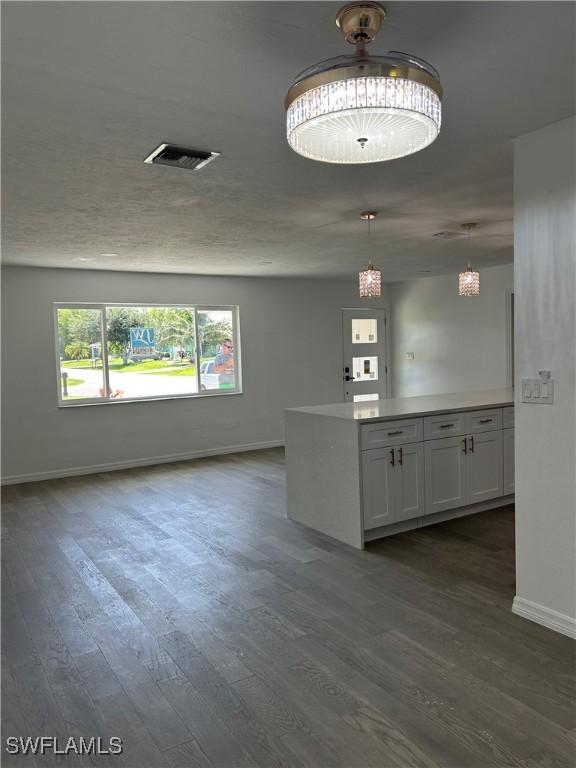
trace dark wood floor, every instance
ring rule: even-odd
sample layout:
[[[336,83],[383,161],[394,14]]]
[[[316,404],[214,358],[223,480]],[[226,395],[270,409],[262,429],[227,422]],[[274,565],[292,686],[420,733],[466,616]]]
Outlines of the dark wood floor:
[[[297,768],[404,768],[518,766],[575,766],[574,642],[511,614],[514,585],[513,509],[506,508],[382,540],[361,553],[286,521],[283,452],[276,450],[5,488],[3,528],[3,737],[36,735],[122,737],[125,753],[116,757],[4,757],[4,765],[95,765],[137,768],[169,766]]]

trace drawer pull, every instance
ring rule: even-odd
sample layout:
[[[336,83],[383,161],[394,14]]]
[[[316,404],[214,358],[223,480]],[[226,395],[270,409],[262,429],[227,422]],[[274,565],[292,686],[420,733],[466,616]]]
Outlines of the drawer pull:
[[[480,419],[479,422],[481,424],[491,423],[494,420],[491,418],[483,418],[485,419]]]
[[[395,436],[403,434],[403,430],[394,430],[396,431],[391,431],[386,434],[389,436]]]
[[[443,424],[439,425],[440,430],[441,429],[445,429],[449,428],[454,427],[454,424],[452,423],[448,424]]]

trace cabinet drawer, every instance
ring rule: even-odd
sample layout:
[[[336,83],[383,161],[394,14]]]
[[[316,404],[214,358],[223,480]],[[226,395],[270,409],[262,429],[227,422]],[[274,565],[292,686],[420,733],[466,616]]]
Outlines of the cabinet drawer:
[[[503,428],[514,428],[514,407],[506,407],[502,409],[503,419]]]
[[[492,410],[484,410],[467,413],[467,427],[466,432],[473,434],[500,429],[502,428],[502,409],[494,409]]]
[[[402,420],[382,422],[378,422],[361,426],[361,450],[365,450],[375,448],[396,445],[403,443],[418,442],[423,440],[423,428],[422,419],[414,419],[410,420]]]
[[[448,414],[441,414],[423,418],[424,434],[424,440],[448,437],[462,435],[466,433],[466,413],[450,413]]]

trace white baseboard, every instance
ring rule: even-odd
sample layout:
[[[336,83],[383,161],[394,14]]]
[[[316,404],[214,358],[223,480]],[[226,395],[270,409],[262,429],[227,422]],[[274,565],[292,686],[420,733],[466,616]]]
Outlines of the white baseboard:
[[[53,479],[92,474],[177,462],[213,456],[279,447],[284,446],[284,441],[269,441],[229,446],[212,449],[200,450],[183,453],[93,465],[74,467],[17,475],[9,475],[2,478],[1,485],[8,485],[35,482]]]
[[[539,624],[559,633],[563,634],[571,638],[576,639],[576,618],[574,618],[520,597],[516,596],[513,601],[512,612],[517,615]]]

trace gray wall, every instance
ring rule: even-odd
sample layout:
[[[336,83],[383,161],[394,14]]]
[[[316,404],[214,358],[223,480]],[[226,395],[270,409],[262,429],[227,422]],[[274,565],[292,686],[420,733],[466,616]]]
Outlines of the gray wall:
[[[516,489],[517,531],[516,535],[517,595],[514,606],[516,611],[568,633],[576,632],[576,498],[575,475],[576,466],[575,307],[576,281],[576,229],[575,152],[576,118],[570,118],[515,140],[515,248],[516,396]],[[530,405],[519,402],[521,377],[537,377],[539,369],[551,369],[556,385],[556,398],[554,405]]]
[[[6,267],[3,271],[3,474],[5,480],[47,476],[102,465],[116,465],[283,442],[283,408],[342,400],[342,372],[341,307],[370,306],[356,298],[354,281],[231,278]],[[56,301],[238,304],[240,309],[244,395],[63,408],[57,408],[57,376],[52,303]],[[386,306],[384,298],[373,306]]]
[[[480,269],[480,296],[465,298],[458,296],[457,275],[446,275],[409,281],[391,285],[392,319],[392,359],[393,395],[400,397],[505,387],[511,385],[508,376],[507,322],[507,299],[513,288],[513,264]],[[414,360],[406,360],[406,353],[414,352]]]

